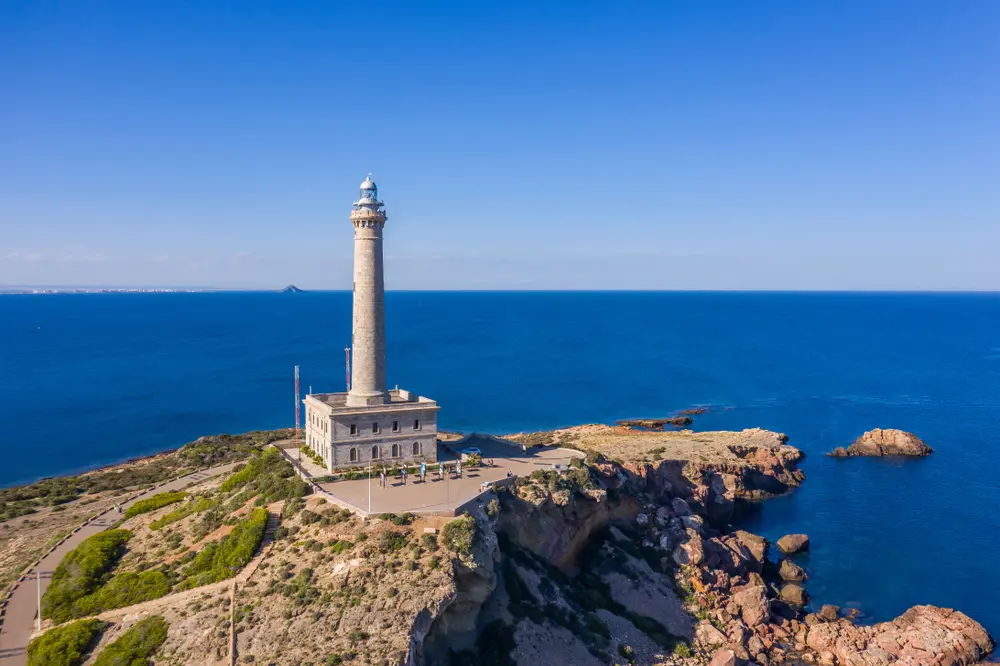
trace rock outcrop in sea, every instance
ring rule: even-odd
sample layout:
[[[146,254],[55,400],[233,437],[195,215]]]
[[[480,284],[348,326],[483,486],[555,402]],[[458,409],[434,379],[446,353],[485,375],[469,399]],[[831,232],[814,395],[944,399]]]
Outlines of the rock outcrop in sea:
[[[858,457],[901,456],[922,457],[931,454],[934,450],[912,433],[894,429],[885,429],[877,428],[866,432],[847,448],[838,447],[828,454],[833,457]]]

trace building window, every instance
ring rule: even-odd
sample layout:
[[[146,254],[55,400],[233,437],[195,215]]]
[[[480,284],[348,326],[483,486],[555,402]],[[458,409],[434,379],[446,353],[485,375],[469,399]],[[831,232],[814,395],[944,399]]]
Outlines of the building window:
[[[412,446],[412,455],[417,456],[421,455],[421,447],[419,442],[414,442]]]
[[[349,453],[349,462],[358,462],[358,451],[357,447],[351,447]]]
[[[378,423],[372,423],[372,432],[373,434],[377,434],[380,432]]]
[[[413,425],[413,429],[415,430],[419,430],[419,419],[415,419]]]
[[[371,457],[373,460],[378,459],[380,458],[380,454],[379,447],[377,446],[373,446],[371,450]]]
[[[397,444],[393,444],[391,450],[391,456],[394,458],[399,457],[399,445]]]
[[[353,435],[357,435],[358,433],[357,425],[355,424],[351,424],[350,427],[350,434]]]
[[[393,421],[392,428],[392,432],[399,432],[399,422],[397,421]]]

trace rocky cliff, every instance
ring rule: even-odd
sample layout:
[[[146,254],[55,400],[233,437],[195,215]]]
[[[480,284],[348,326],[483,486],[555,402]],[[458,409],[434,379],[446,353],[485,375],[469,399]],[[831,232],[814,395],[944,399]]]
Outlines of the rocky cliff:
[[[505,648],[511,660],[497,663],[538,664],[545,649],[572,656],[572,663],[691,664],[818,664],[862,666],[897,664],[972,664],[989,655],[995,643],[979,624],[958,611],[918,605],[890,622],[863,627],[828,604],[818,613],[807,612],[806,572],[759,536],[728,527],[736,505],[787,491],[804,480],[796,464],[803,456],[780,435],[756,429],[735,433],[646,433],[602,426],[587,426],[544,434],[546,439],[588,451],[587,466],[564,475],[537,473],[502,496],[498,522],[502,555],[496,598],[483,606],[494,610],[480,620],[491,627],[489,646]],[[806,535],[789,535],[782,553],[808,548]],[[497,634],[498,623],[511,631]]]

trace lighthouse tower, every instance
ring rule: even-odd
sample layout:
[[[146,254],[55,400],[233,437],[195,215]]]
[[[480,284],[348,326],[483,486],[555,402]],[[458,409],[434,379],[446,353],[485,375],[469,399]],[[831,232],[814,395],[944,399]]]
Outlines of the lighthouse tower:
[[[347,392],[308,394],[304,400],[306,415],[306,444],[321,457],[327,470],[372,464],[389,465],[398,462],[433,461],[437,459],[437,414],[440,408],[434,400],[400,388],[388,389],[386,378],[386,355],[384,311],[383,230],[387,218],[370,174],[361,185],[360,199],[354,203],[350,216],[354,231],[354,262],[351,385]]]
[[[387,218],[383,208],[384,204],[378,200],[377,187],[370,175],[360,185],[361,194],[350,215],[354,230],[354,271],[353,294],[352,361],[351,385],[346,406],[357,407],[385,404],[390,401],[386,385],[385,354],[383,240],[383,229]]]

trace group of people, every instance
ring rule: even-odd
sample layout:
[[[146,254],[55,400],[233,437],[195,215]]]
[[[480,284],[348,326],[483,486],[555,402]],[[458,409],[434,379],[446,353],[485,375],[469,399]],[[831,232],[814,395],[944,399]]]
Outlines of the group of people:
[[[389,471],[384,466],[380,466],[378,471],[379,485],[382,488],[386,488],[388,484]],[[409,471],[405,465],[398,470],[394,480],[401,480],[403,485],[407,485]],[[427,463],[422,461],[419,466],[419,480],[422,484],[426,482],[427,468]],[[441,481],[445,479],[447,467],[444,463],[438,461],[436,473]],[[456,473],[460,479],[463,478],[463,471],[461,461],[457,461],[454,467]]]

